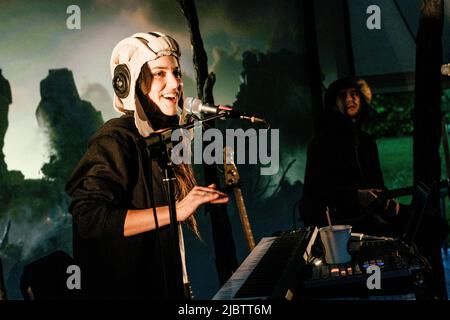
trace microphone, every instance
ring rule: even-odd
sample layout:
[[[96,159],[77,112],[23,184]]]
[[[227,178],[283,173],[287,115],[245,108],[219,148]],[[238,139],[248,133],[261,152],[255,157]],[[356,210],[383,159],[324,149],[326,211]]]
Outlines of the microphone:
[[[224,115],[228,115],[234,118],[238,118],[248,120],[253,123],[260,123],[258,122],[266,123],[266,121],[262,118],[251,115],[234,110],[232,107],[221,105],[216,106],[214,105],[202,103],[200,99],[190,97],[186,97],[184,101],[183,108],[184,111],[189,114],[199,115],[202,114],[219,114],[223,113]]]
[[[443,75],[450,76],[450,64],[445,64],[441,66],[441,74]]]

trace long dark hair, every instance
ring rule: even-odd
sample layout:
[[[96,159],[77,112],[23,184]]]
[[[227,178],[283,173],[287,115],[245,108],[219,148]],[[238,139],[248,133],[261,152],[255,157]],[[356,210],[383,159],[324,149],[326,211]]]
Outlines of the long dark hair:
[[[197,185],[193,170],[191,165],[183,163],[174,167],[174,174],[177,182],[176,185],[176,200],[181,200],[191,191],[193,187]],[[151,85],[152,77],[150,69],[147,64],[144,64],[139,75],[136,88],[141,91],[144,96],[145,96],[149,93]],[[201,239],[200,233],[199,231],[197,222],[194,215],[191,215],[187,220],[187,224],[189,228],[193,231],[197,238]],[[180,100],[182,104],[182,96]]]

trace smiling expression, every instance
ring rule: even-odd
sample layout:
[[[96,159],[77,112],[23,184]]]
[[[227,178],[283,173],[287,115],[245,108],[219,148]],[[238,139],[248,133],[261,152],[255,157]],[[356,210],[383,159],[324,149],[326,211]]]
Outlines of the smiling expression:
[[[158,106],[162,113],[169,115],[177,115],[177,110],[178,102],[181,97],[183,89],[183,82],[181,76],[181,71],[178,60],[173,56],[163,56],[147,63],[151,73],[152,78],[149,92],[147,96],[154,105]]]
[[[338,109],[340,113],[349,117],[352,118],[356,117],[359,113],[361,108],[361,104],[360,95],[358,90],[354,88],[348,88],[339,91],[336,100],[336,104]]]

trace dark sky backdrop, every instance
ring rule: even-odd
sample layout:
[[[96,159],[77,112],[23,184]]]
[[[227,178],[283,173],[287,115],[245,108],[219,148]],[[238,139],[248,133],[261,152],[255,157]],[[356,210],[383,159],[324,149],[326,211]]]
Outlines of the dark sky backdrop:
[[[170,34],[180,42],[182,53],[182,64],[185,74],[186,96],[194,95],[193,71],[189,37],[184,16],[175,0],[131,1],[88,0],[82,1],[19,1],[0,1],[0,28],[2,35],[0,42],[0,67],[11,85],[13,97],[9,118],[10,126],[6,136],[5,154],[9,169],[20,169],[28,178],[40,176],[39,169],[48,156],[45,138],[38,128],[34,113],[39,101],[39,82],[48,75],[48,69],[67,67],[72,70],[81,97],[92,102],[102,113],[106,120],[116,115],[112,109],[109,67],[109,60],[112,49],[119,40],[136,32],[156,30]],[[215,95],[217,101],[226,104],[234,103],[240,80],[242,51],[253,49],[262,51],[277,50],[281,48],[296,49],[299,43],[294,41],[295,25],[290,23],[296,19],[297,12],[294,8],[295,1],[196,1],[202,34],[209,59],[210,68],[218,73]],[[67,7],[76,3],[81,9],[81,30],[70,30],[66,29]],[[22,156],[25,149],[29,154],[26,159]],[[276,39],[290,39],[283,43]]]
[[[48,69],[67,67],[72,70],[81,97],[93,103],[107,120],[116,115],[111,107],[109,59],[112,48],[121,39],[135,32],[158,30],[172,35],[181,43],[183,68],[185,72],[186,96],[195,95],[189,37],[184,17],[175,0],[127,1],[97,0],[63,1],[1,1],[0,2],[0,28],[2,35],[0,42],[0,67],[12,86],[13,100],[9,115],[10,125],[6,138],[4,151],[9,169],[20,169],[28,178],[41,176],[39,169],[48,157],[45,135],[38,129],[34,114],[39,101],[39,83],[48,73]],[[212,1],[196,0],[202,35],[209,59],[210,68],[218,73],[215,89],[215,101],[226,104],[233,103],[239,88],[242,54],[245,50],[276,51],[283,48],[300,52],[304,49],[302,30],[299,21],[297,0],[278,1],[274,0],[252,1],[224,0]],[[350,9],[356,69],[360,75],[408,71],[412,71],[414,67],[414,44],[392,0],[350,0]],[[341,45],[334,40],[329,21],[335,13],[329,10],[329,0],[318,0],[316,16],[318,27],[321,64],[325,75],[325,85],[336,78],[335,49]],[[417,30],[420,0],[397,0],[413,31]],[[367,18],[366,8],[372,4],[380,5],[382,17],[382,30],[369,30],[364,26]],[[66,29],[67,7],[76,3],[81,9],[81,30],[70,30]],[[444,43],[450,43],[449,32],[445,32]],[[450,62],[450,53],[447,49],[443,57]],[[450,15],[450,3],[446,10],[446,21]],[[23,157],[23,150],[28,150],[28,157]]]

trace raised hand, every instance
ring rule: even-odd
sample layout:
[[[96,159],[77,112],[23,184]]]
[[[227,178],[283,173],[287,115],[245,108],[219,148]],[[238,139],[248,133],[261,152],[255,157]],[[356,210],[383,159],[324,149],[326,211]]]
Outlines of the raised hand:
[[[228,195],[216,189],[216,185],[212,184],[206,187],[199,186],[195,186],[183,199],[178,202],[176,206],[177,212],[177,221],[183,221],[195,212],[199,206],[206,203],[217,204],[222,204],[227,203],[229,199]]]

